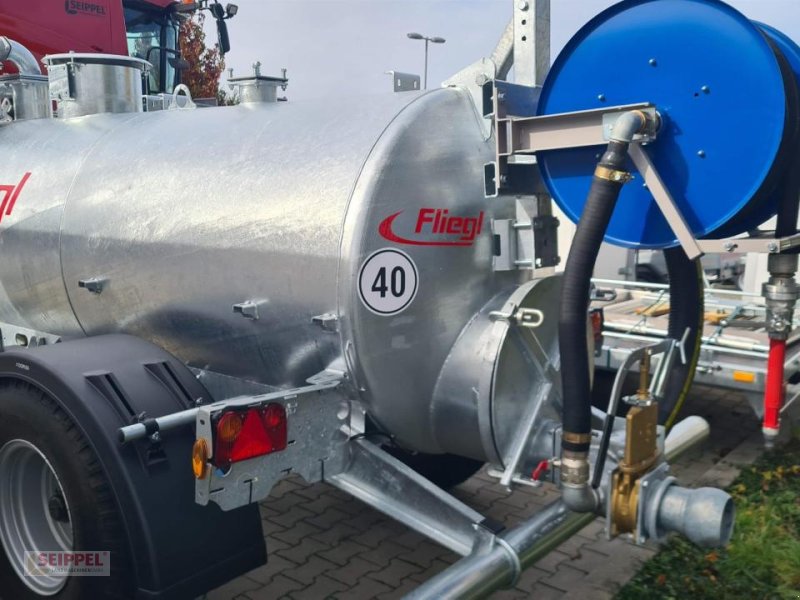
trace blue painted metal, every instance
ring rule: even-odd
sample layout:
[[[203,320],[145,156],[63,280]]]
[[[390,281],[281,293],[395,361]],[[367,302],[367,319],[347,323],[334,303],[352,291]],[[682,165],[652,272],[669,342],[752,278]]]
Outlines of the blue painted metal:
[[[556,61],[543,87],[538,114],[552,114],[639,102],[655,102],[664,121],[658,140],[646,148],[693,232],[699,237],[711,237],[731,222],[740,232],[754,227],[776,213],[777,158],[786,148],[782,144],[787,121],[784,76],[774,50],[758,26],[729,6],[716,0],[626,0],[599,14],[573,37]],[[675,237],[639,176],[624,187],[605,240],[630,248],[664,248],[678,245]],[[602,147],[539,153],[543,177],[556,202],[573,221],[580,216]],[[768,32],[794,68],[800,67],[800,50],[787,39]]]
[[[768,25],[761,23],[757,23],[758,27],[763,31],[786,59],[794,77],[796,87],[800,90],[800,47],[787,36],[778,30]],[[763,223],[775,215],[775,208],[783,188],[779,182],[776,190],[771,196],[775,199],[753,204],[751,213],[743,216],[747,223]],[[746,229],[739,226],[739,219],[735,219],[715,232],[715,237],[727,237],[736,235]]]

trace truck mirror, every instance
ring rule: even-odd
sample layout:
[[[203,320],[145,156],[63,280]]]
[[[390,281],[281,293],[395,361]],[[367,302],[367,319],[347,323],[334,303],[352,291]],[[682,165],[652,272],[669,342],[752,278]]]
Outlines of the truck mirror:
[[[217,0],[214,4],[210,4],[208,8],[214,18],[218,21],[220,21],[224,19],[226,15],[225,10],[221,4]]]
[[[190,68],[190,63],[185,59],[179,55],[171,56],[168,59],[170,66],[177,70],[186,70]]]
[[[223,56],[231,50],[230,41],[227,24],[223,19],[217,19],[218,44],[219,43],[220,52]]]

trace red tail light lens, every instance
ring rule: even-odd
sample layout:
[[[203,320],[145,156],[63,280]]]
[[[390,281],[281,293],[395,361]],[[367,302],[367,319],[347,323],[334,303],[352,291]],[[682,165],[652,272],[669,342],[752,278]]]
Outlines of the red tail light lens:
[[[595,308],[590,311],[590,319],[593,333],[595,348],[595,354],[599,356],[602,350],[603,342],[604,316],[604,312],[602,308]]]
[[[233,463],[283,450],[287,447],[287,419],[284,407],[276,403],[272,403],[262,408],[254,408],[243,411],[231,411],[222,413],[215,425],[215,438],[213,462],[219,468],[226,469]]]

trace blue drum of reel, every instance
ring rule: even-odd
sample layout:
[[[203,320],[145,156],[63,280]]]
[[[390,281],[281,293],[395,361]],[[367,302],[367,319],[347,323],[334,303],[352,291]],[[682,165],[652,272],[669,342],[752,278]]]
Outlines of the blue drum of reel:
[[[538,108],[540,116],[644,102],[655,104],[663,122],[657,139],[645,148],[696,238],[721,238],[752,230],[776,214],[785,181],[797,159],[800,124],[800,48],[785,35],[768,26],[754,22],[718,0],[625,0],[598,15],[578,32],[559,55],[544,84]],[[631,248],[669,248],[679,243],[639,175],[624,187],[605,238],[608,242]],[[540,152],[538,159],[546,186],[561,209],[575,222],[580,216],[602,148],[598,147]],[[629,170],[638,175],[631,162]]]

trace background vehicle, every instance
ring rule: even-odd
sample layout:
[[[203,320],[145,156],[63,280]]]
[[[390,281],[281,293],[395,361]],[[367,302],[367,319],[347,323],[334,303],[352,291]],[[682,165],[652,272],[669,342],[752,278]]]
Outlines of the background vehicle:
[[[179,45],[179,21],[197,10],[209,9],[220,27],[223,55],[229,47],[225,20],[236,14],[236,5],[228,5],[226,10],[217,2],[178,2],[174,0],[28,0],[21,2],[14,0],[0,0],[0,35],[6,35],[28,48],[39,61],[47,55],[72,51],[79,53],[99,53],[138,57],[153,64],[148,80],[150,94],[171,93],[180,81],[180,71],[183,65]],[[15,72],[12,65],[6,65],[6,72]]]

